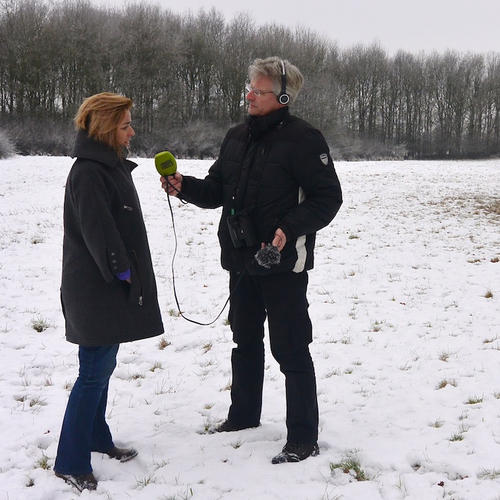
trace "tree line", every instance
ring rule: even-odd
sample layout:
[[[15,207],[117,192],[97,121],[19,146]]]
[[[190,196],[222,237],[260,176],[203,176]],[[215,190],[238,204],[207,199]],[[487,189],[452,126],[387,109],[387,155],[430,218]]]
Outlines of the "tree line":
[[[73,138],[71,120],[82,101],[94,93],[108,91],[123,93],[134,100],[133,120],[137,135],[134,141],[134,151],[148,156],[165,148],[182,157],[208,157],[216,155],[222,138],[229,126],[244,119],[246,113],[245,92],[248,65],[257,57],[277,55],[296,64],[305,76],[305,84],[292,112],[309,121],[323,132],[336,159],[379,158],[478,158],[498,155],[500,150],[500,53],[483,54],[448,52],[411,54],[402,50],[391,56],[377,43],[340,49],[338,44],[303,27],[291,29],[277,24],[257,25],[248,14],[240,14],[228,21],[217,9],[181,15],[146,3],[128,4],[119,9],[93,6],[89,0],[64,0],[56,3],[42,0],[0,0],[0,132],[9,136],[21,154],[69,154]]]

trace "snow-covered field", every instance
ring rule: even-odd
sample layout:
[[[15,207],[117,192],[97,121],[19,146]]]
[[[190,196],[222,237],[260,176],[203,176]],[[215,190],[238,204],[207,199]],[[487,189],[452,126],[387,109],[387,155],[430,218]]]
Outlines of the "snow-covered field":
[[[225,312],[212,326],[199,326],[179,317],[172,292],[173,233],[169,210],[151,159],[140,159],[134,175],[148,228],[166,333],[163,337],[122,345],[110,387],[108,419],[118,445],[136,446],[140,456],[124,465],[95,453],[92,466],[100,484],[96,492],[79,493],[54,476],[52,471],[63,412],[77,372],[77,347],[66,342],[59,299],[62,231],[61,227],[64,184],[72,159],[63,157],[17,157],[0,162],[0,500],[61,500],[83,498],[154,500],[336,500],[438,500],[500,500],[500,209],[500,161],[466,162],[414,162],[336,163],[346,200],[335,221],[318,235],[315,269],[310,274],[309,300],[316,338],[311,347],[316,366],[320,409],[320,455],[297,464],[273,465],[269,462],[284,444],[284,380],[271,354],[267,358],[262,426],[237,433],[209,434],[206,429],[225,418],[229,403],[231,335]],[[207,324],[216,317],[227,299],[227,275],[220,267],[216,229],[219,213],[172,201],[179,244],[174,265],[177,293],[185,316]],[[211,162],[179,160],[179,171],[203,177]]]

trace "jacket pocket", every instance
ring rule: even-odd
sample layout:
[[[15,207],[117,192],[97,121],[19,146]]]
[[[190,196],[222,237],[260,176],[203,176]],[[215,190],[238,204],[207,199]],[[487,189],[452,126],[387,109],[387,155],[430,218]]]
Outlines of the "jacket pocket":
[[[143,306],[143,289],[141,277],[139,269],[137,256],[135,250],[133,252],[133,257],[131,260],[132,263],[131,268],[131,276],[130,291],[129,298],[127,304],[130,305],[136,305]]]

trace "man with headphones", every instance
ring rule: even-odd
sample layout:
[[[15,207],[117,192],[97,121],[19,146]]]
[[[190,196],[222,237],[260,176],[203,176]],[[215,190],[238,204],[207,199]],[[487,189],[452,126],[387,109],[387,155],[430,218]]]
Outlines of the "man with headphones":
[[[287,441],[281,452],[272,458],[272,463],[297,462],[318,454],[318,425],[319,417],[314,366],[309,349],[312,338],[312,327],[308,312],[307,291],[308,273],[313,267],[313,255],[316,232],[330,223],[337,213],[342,203],[341,187],[324,136],[310,124],[290,114],[289,108],[295,100],[303,84],[303,76],[293,64],[277,57],[256,59],[249,69],[250,83],[247,87],[248,116],[245,122],[229,130],[222,144],[219,157],[203,180],[177,173],[167,179],[161,178],[163,188],[169,193],[203,208],[223,208],[218,233],[221,249],[221,264],[230,274],[230,301],[229,320],[236,346],[231,355],[232,371],[231,404],[227,418],[213,432],[231,432],[259,426],[261,422],[262,398],[264,375],[264,324],[267,317],[271,351],[285,377]],[[255,258],[261,248],[271,247],[280,257],[267,266]]]

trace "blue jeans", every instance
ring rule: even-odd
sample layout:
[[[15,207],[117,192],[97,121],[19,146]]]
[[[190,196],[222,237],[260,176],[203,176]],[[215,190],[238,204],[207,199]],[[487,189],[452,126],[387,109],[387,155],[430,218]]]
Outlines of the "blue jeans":
[[[92,473],[91,460],[91,451],[105,452],[114,446],[110,430],[105,420],[109,380],[116,366],[116,360],[119,344],[109,346],[91,347],[79,346],[79,374],[70,394],[62,426],[54,470],[60,474],[79,475]]]

